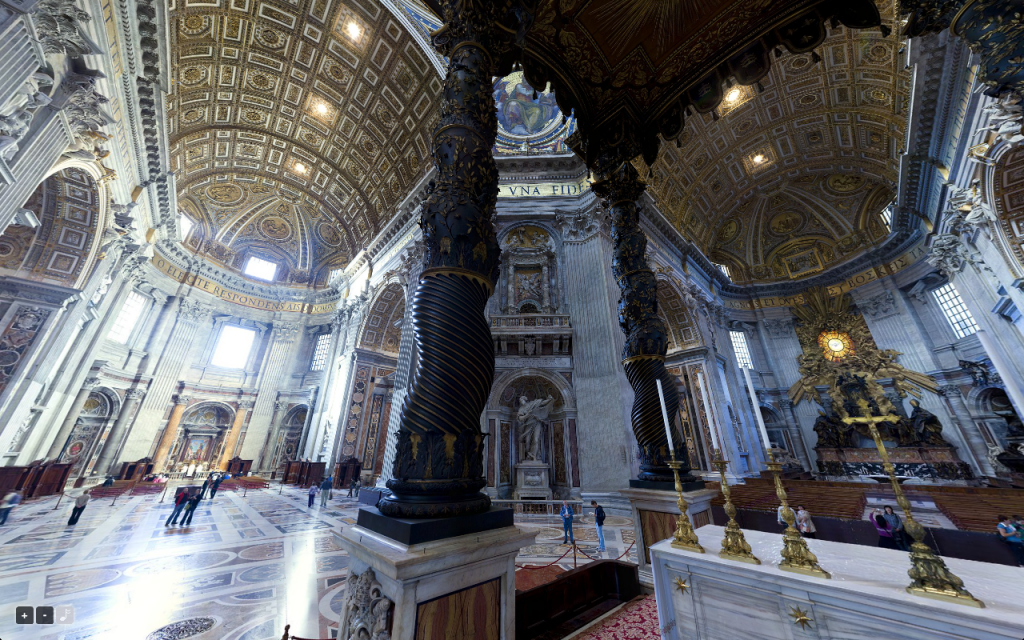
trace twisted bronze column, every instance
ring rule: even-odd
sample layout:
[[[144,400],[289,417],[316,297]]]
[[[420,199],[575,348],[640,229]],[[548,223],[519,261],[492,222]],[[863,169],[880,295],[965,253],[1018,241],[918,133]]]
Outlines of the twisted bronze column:
[[[393,478],[386,483],[393,494],[380,502],[379,510],[387,516],[416,518],[470,515],[488,510],[491,500],[479,490],[485,486],[483,475],[484,437],[478,424],[493,382],[494,358],[489,326],[483,311],[497,281],[500,251],[492,222],[498,190],[498,174],[492,151],[498,126],[492,92],[492,77],[510,72],[509,52],[522,40],[532,14],[522,0],[444,0],[445,25],[432,35],[433,45],[450,60],[441,101],[441,117],[433,135],[433,159],[438,175],[430,186],[420,222],[424,235],[426,268],[420,276],[412,304],[412,321],[418,349],[418,362],[402,407]]]
[[[667,372],[664,364],[668,343],[666,327],[657,314],[657,281],[646,260],[647,239],[639,226],[639,209],[637,201],[646,187],[628,159],[639,154],[639,149],[628,143],[609,145],[609,152],[599,157],[595,165],[596,182],[591,186],[610,213],[613,245],[612,270],[621,292],[618,308],[620,326],[627,337],[622,356],[624,369],[635,395],[631,413],[633,430],[640,449],[641,462],[639,480],[674,482],[673,472],[667,463],[671,458],[655,380],[661,379],[668,416],[672,419],[678,414],[678,394],[675,381]],[[680,471],[684,474],[683,482],[694,480],[686,463],[682,462]],[[684,451],[679,451],[675,458],[683,462],[688,459]],[[673,439],[680,443],[685,442],[680,433]],[[673,423],[674,433],[679,433]]]

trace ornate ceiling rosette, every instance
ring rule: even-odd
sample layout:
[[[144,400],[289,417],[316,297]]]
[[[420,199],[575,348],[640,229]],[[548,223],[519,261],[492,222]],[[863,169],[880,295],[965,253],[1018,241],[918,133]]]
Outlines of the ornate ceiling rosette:
[[[320,0],[233,2],[179,2],[170,5],[174,90],[168,97],[171,156],[183,209],[198,222],[201,233],[193,232],[189,248],[227,267],[239,269],[248,255],[260,254],[280,258],[286,283],[302,286],[322,286],[330,269],[342,266],[371,240],[394,215],[397,206],[428,170],[428,142],[441,87],[433,65],[404,23],[380,3]]]

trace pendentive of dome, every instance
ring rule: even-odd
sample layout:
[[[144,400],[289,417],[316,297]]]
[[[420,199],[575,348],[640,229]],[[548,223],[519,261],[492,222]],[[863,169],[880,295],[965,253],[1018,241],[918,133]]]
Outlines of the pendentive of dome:
[[[575,119],[572,115],[566,116],[561,112],[549,83],[543,91],[535,90],[524,77],[522,70],[494,80],[493,89],[498,124],[498,128],[494,151],[496,155],[570,154],[564,139],[575,131]]]

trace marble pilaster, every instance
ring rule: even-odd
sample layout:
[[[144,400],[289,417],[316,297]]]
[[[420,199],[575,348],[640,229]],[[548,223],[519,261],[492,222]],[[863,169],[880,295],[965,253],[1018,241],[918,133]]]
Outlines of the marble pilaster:
[[[115,473],[116,455],[125,436],[126,431],[132,417],[141,400],[145,395],[145,390],[133,388],[126,391],[120,410],[100,453],[94,468],[99,475]]]
[[[299,330],[297,325],[278,322],[274,327],[270,352],[264,363],[263,369],[257,382],[257,396],[251,412],[245,439],[240,449],[239,458],[255,460],[260,456],[261,448],[266,440],[266,436],[271,427],[271,421],[278,392],[294,356],[294,346]]]
[[[581,486],[592,492],[614,491],[624,486],[628,478],[634,475],[630,462],[634,457],[634,442],[630,425],[630,412],[633,394],[622,368],[620,356],[625,339],[616,322],[617,288],[611,277],[610,252],[606,250],[604,238],[597,222],[579,223],[565,224],[563,251],[566,274],[565,296],[573,329],[574,388],[578,410],[579,463],[581,474]],[[577,217],[597,219],[596,211],[576,213]],[[579,234],[572,229],[584,229]]]
[[[209,320],[210,308],[191,299],[182,299],[174,326],[167,341],[156,357],[157,361],[154,365],[152,380],[133,422],[121,455],[121,460],[136,460],[153,454],[155,443],[163,426],[168,404],[179,387],[183,370],[191,363],[196,349],[195,340],[200,328]]]

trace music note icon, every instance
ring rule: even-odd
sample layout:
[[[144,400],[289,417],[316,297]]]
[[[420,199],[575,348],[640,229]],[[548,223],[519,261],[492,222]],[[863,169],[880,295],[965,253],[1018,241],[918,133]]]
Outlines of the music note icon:
[[[65,605],[57,607],[57,624],[69,625],[74,623],[74,607],[71,605]]]

